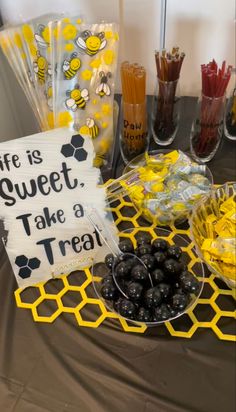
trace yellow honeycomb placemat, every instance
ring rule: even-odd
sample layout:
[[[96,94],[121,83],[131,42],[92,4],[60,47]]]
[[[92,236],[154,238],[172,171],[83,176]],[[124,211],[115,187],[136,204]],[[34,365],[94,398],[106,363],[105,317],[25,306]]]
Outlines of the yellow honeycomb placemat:
[[[107,310],[102,301],[97,299],[92,285],[92,276],[89,269],[64,275],[57,279],[52,279],[48,281],[23,290],[19,289],[15,291],[16,302],[18,307],[30,310],[34,321],[51,323],[63,313],[73,314],[79,326],[96,328],[108,319],[112,328],[114,321],[119,323],[125,332],[143,333],[148,329],[144,324],[136,325],[128,322],[117,315]],[[172,322],[167,322],[162,326],[155,327],[155,334],[168,334],[177,337],[191,338],[198,330],[211,329],[218,339],[236,342],[236,328],[235,291],[230,290],[222,281],[209,272],[204,279],[204,286],[202,294],[196,305],[184,315]],[[135,228],[142,226],[142,231],[147,231],[154,235],[154,225],[147,227],[147,222],[145,222],[129,200],[121,198],[110,209],[113,213],[115,222],[119,231],[129,228],[134,228],[131,234],[135,234]],[[189,228],[179,228],[171,226],[172,232],[169,237],[170,242],[178,234],[189,240]],[[193,250],[193,242],[187,248],[188,255],[192,258],[191,267],[199,260]]]

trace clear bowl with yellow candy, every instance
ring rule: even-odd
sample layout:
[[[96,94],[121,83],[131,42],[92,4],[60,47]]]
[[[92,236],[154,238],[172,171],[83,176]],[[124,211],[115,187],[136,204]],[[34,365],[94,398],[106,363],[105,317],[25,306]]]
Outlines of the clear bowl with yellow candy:
[[[193,211],[190,221],[191,235],[197,250],[200,256],[206,263],[210,271],[223,279],[229,287],[236,288],[236,182],[230,182],[216,188],[200,202],[196,206]]]
[[[120,180],[120,184],[130,198],[137,210],[141,212],[143,217],[150,222],[160,226],[164,226],[183,223],[188,217],[194,205],[202,196],[207,194],[211,190],[213,182],[212,174],[206,165],[201,165],[195,162],[187,155],[179,150],[168,150],[147,153],[140,161],[135,161],[135,168],[123,176],[123,180]],[[125,173],[129,170],[126,168]]]

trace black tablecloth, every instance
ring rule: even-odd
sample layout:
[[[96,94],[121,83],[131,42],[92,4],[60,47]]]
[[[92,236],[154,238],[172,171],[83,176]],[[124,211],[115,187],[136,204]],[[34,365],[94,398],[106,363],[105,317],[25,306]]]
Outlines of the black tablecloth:
[[[143,334],[126,333],[109,319],[96,329],[79,327],[72,314],[63,314],[52,324],[34,323],[30,311],[17,308],[13,293],[16,288],[16,283],[5,253],[1,246],[0,254],[0,411],[5,412],[134,412],[219,412],[234,412],[236,408],[235,390],[236,386],[236,360],[235,343],[220,341],[211,330],[201,329],[190,339],[175,338],[161,333],[159,328],[152,328]],[[235,142],[224,140],[214,160],[209,165],[213,173],[215,182],[219,183],[235,179]],[[183,101],[183,113],[180,130],[176,139],[172,146],[187,150],[189,146],[189,136],[195,100],[186,97]],[[119,174],[123,166],[117,149],[114,174]]]

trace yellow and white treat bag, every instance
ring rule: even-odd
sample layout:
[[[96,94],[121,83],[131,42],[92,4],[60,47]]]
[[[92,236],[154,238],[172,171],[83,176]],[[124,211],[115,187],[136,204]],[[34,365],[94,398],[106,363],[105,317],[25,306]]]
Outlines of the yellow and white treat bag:
[[[43,116],[45,120],[45,129],[49,129],[54,127],[53,116],[53,96],[52,73],[54,69],[52,66],[52,51],[50,34],[49,25],[51,21],[56,19],[57,15],[51,16],[43,16],[26,23],[21,26],[21,31],[27,55],[30,62],[31,70],[31,81],[35,86],[38,97],[40,101],[40,105]]]
[[[29,103],[38,121],[40,128],[43,129],[44,127],[44,121],[40,105],[40,101],[37,95],[37,90],[35,89],[35,85],[32,80],[31,64],[27,58],[27,54],[25,52],[25,48],[23,39],[20,27],[10,27],[0,32],[0,44],[4,54],[8,61],[21,87],[24,92]]]
[[[92,137],[96,154],[94,161],[94,165],[99,167],[106,163],[108,155],[112,148],[114,135],[113,124],[113,111],[115,76],[116,76],[119,37],[118,30],[118,25],[114,23],[89,24],[80,18],[65,18],[57,22],[57,27],[53,29],[57,39],[57,51],[53,53],[56,58],[56,80],[54,89],[55,95],[55,120],[56,126],[61,126],[72,125],[79,133],[88,134]]]

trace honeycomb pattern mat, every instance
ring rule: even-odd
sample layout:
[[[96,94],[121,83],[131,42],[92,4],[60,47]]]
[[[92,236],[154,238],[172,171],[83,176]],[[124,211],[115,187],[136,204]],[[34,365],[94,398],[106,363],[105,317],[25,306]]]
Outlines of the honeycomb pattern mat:
[[[186,314],[175,320],[153,328],[148,328],[143,324],[130,323],[107,309],[102,301],[97,298],[93,289],[92,275],[89,269],[73,272],[23,290],[19,289],[15,291],[16,302],[18,307],[30,310],[34,321],[51,323],[56,320],[59,316],[68,313],[75,317],[78,326],[97,328],[106,320],[109,327],[115,327],[120,326],[126,332],[161,334],[185,338],[191,338],[196,332],[200,332],[206,328],[211,330],[219,339],[229,341],[236,341],[236,320],[235,291],[230,290],[225,283],[212,274],[206,269],[203,292],[195,305]],[[122,198],[110,207],[117,227],[120,232],[126,229],[132,229],[132,237],[142,226],[142,231],[146,231],[155,236],[155,226],[146,227],[147,223],[135,209],[129,199]],[[167,239],[171,242],[175,241],[174,237],[177,233],[189,241],[189,226],[179,227],[171,226],[172,232]],[[199,261],[194,251],[193,243],[190,243],[186,250],[191,259],[191,267]],[[100,281],[95,276],[94,281]]]

